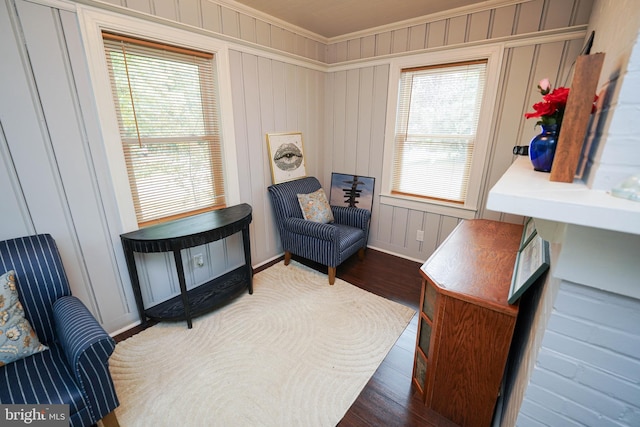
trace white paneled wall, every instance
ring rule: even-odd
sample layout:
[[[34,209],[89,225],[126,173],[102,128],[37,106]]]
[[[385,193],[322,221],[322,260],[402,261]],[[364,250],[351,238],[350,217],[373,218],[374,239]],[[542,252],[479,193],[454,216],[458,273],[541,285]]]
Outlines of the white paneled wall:
[[[233,50],[230,55],[235,126],[236,143],[241,180],[241,199],[252,205],[254,212],[251,226],[252,244],[252,258],[258,264],[282,254],[267,188],[272,183],[266,140],[266,133],[292,132],[297,131],[302,132],[307,174],[319,176],[322,169],[325,142],[323,122],[324,88],[324,73],[297,65]]]
[[[584,43],[583,33],[548,39],[534,39],[536,33],[588,23],[592,0],[552,2],[535,0],[501,7],[484,6],[478,10],[444,19],[440,16],[415,20],[406,27],[368,31],[360,36],[348,36],[329,44],[328,61],[341,71],[329,72],[327,79],[327,134],[331,149],[325,162],[324,179],[329,179],[331,171],[375,177],[379,188],[382,175],[385,119],[386,109],[380,110],[386,102],[388,82],[388,66],[378,64],[384,57],[424,52],[445,47],[458,47],[481,42],[504,41],[504,55],[498,104],[482,186],[482,201],[475,217],[515,222],[521,222],[522,218],[490,211],[484,208],[487,193],[513,161],[512,146],[527,144],[536,133],[535,122],[523,120],[523,115],[540,98],[535,86],[540,79],[548,77],[558,86],[568,84],[572,64]],[[380,204],[375,197],[369,246],[423,262],[462,219],[454,217]],[[424,242],[416,241],[417,230],[424,231]]]
[[[382,177],[386,112],[390,56],[432,52],[453,47],[498,43],[504,48],[488,153],[481,185],[482,199],[513,161],[512,146],[526,144],[536,132],[533,121],[522,117],[539,98],[535,84],[546,76],[556,85],[569,84],[573,61],[583,45],[593,3],[600,20],[613,22],[614,4],[633,8],[633,0],[553,0],[491,1],[455,15],[442,14],[330,40],[326,40],[226,0],[112,0],[90,4],[117,13],[131,13],[162,25],[171,25],[228,43],[233,111],[241,201],[252,205],[251,243],[254,266],[279,257],[282,253],[267,191],[271,180],[265,135],[272,132],[302,131],[308,172],[328,187],[332,171],[375,177],[378,196]],[[58,242],[74,291],[91,309],[110,333],[129,327],[137,318],[118,236],[122,231],[105,155],[105,146],[98,118],[73,2],[6,0],[0,3],[0,166],[0,197],[3,201],[0,239],[38,232],[51,232]],[[566,281],[550,280],[534,294],[540,305],[531,311],[532,336],[522,343],[523,367],[515,375],[511,400],[504,405],[504,425],[573,425],[636,425],[640,422],[638,301]],[[384,205],[375,197],[369,246],[413,259],[425,260],[458,224],[461,218]],[[243,262],[238,237],[189,250],[183,257],[190,288]],[[155,303],[178,293],[171,255],[139,255],[145,300]],[[601,85],[633,114],[638,70],[638,46],[630,56],[608,67]],[[629,159],[617,154],[636,141],[629,128],[617,126],[592,130],[593,134],[614,142],[594,149],[592,159],[619,166]],[[486,210],[483,200],[475,217],[518,222],[521,218]],[[202,268],[195,267],[189,260],[200,252],[210,261]],[[619,70],[630,65],[623,97]],[[599,35],[604,51],[615,42]],[[610,22],[601,33],[618,34]],[[424,230],[424,242],[416,241],[416,230]]]
[[[533,124],[522,119],[536,98],[535,85],[540,78],[563,79],[583,41],[592,0],[573,0],[488,2],[480,9],[453,16],[423,17],[393,28],[378,29],[337,40],[327,40],[231,2],[204,0],[116,0],[108,2],[85,2],[110,13],[131,14],[159,25],[168,25],[228,43],[236,153],[240,178],[240,200],[253,206],[253,221],[250,228],[254,266],[282,255],[266,187],[271,183],[265,135],[272,132],[302,131],[308,174],[316,176],[328,187],[332,171],[376,177],[376,196],[382,176],[389,70],[387,56],[487,42],[499,42],[504,48],[500,90],[482,187],[487,191],[512,162],[511,146],[526,143],[534,134]],[[52,232],[60,244],[75,291],[99,317],[109,332],[126,327],[137,319],[119,238],[122,228],[113,187],[105,157],[105,148],[73,2],[6,0],[2,3],[2,52],[3,93],[0,103],[0,151],[5,169],[0,175],[1,195],[5,203],[0,237],[7,238],[34,232]],[[461,218],[379,204],[375,197],[369,246],[417,260],[425,260],[456,226]],[[148,262],[147,299],[154,301],[173,294],[172,260],[150,257]],[[189,271],[190,287],[201,282],[208,273],[218,274],[233,267],[237,248],[233,244],[204,250],[210,257],[210,269]],[[476,216],[517,222],[522,219],[484,210],[483,203]],[[424,242],[416,241],[416,230],[424,230]],[[167,288],[154,287],[164,279]]]
[[[131,290],[122,284],[108,218],[109,205],[97,184],[94,156],[99,156],[89,143],[90,134],[95,130],[89,117],[94,113],[89,109],[84,110],[85,103],[80,98],[87,70],[75,66],[87,67],[82,55],[78,55],[79,35],[75,14],[71,11],[55,9],[26,1],[0,2],[2,61],[0,115],[3,164],[7,167],[6,184],[0,188],[3,205],[0,238],[6,239],[36,233],[50,233],[59,247],[73,294],[80,298],[107,330],[115,330],[136,320],[129,307],[134,307]]]
[[[375,177],[377,197],[382,176],[387,99],[390,57],[496,42],[503,48],[500,82],[482,185],[482,201],[476,217],[518,222],[522,219],[485,209],[486,194],[513,161],[512,145],[525,145],[536,132],[533,121],[522,117],[539,98],[535,84],[546,76],[556,85],[569,84],[573,61],[583,45],[593,3],[599,28],[594,47],[608,52],[601,85],[618,105],[608,104],[626,120],[591,131],[595,137],[613,142],[593,149],[592,162],[637,167],[618,153],[636,142],[633,123],[638,75],[638,47],[616,44],[620,29],[637,32],[637,7],[633,0],[554,0],[490,1],[452,15],[439,14],[328,40],[226,0],[87,0],[82,3],[189,31],[229,43],[232,100],[241,201],[252,205],[251,243],[254,266],[278,257],[282,253],[266,188],[271,182],[265,135],[271,132],[302,131],[308,172],[328,187],[332,171]],[[5,0],[0,3],[0,195],[3,202],[0,239],[38,232],[50,232],[58,243],[74,291],[112,333],[138,320],[118,237],[122,230],[106,158],[104,144],[73,2]],[[522,344],[524,367],[517,372],[512,399],[504,406],[505,425],[587,425],[638,425],[640,421],[638,301],[565,281],[549,280],[536,296],[540,305],[531,312],[532,336]],[[375,196],[369,246],[417,260],[425,260],[456,226],[460,218],[380,204]],[[183,258],[190,288],[243,262],[238,236],[188,251]],[[171,255],[139,255],[146,301],[153,302],[177,294],[177,284]],[[191,265],[191,255],[202,252],[209,261],[203,269]],[[623,97],[620,71],[630,64]],[[416,241],[416,230],[424,230],[424,242]]]

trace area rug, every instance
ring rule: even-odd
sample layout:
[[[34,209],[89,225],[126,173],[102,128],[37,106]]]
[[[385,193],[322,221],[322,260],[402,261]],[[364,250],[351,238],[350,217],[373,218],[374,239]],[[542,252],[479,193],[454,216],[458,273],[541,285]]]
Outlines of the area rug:
[[[185,322],[160,323],[118,344],[110,360],[110,368],[121,405],[115,412],[122,427],[137,426],[335,426],[352,404],[414,315],[412,309],[365,291],[339,279],[330,287],[327,276],[293,261],[288,267],[281,262],[255,275],[253,295],[245,294],[220,309],[194,320],[192,329],[187,329]]]

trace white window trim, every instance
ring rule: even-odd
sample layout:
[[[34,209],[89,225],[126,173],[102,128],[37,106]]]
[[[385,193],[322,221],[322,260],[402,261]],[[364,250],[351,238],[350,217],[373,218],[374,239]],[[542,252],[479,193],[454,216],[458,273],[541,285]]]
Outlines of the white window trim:
[[[483,175],[491,133],[491,126],[498,89],[500,70],[504,48],[503,44],[491,44],[481,46],[420,54],[395,58],[390,61],[389,81],[382,178],[380,203],[415,210],[459,217],[465,219],[474,218],[480,202]],[[402,69],[413,67],[445,64],[472,60],[486,59],[487,63],[485,92],[480,113],[476,142],[472,160],[466,201],[463,205],[443,201],[429,200],[403,195],[391,194],[394,157],[394,147],[399,83]]]
[[[240,203],[240,193],[239,176],[236,153],[232,101],[228,44],[217,39],[148,21],[128,16],[78,5],[77,10],[93,90],[95,95],[97,112],[101,125],[104,146],[122,226],[122,233],[138,229],[134,206],[123,152],[104,50],[102,31],[110,31],[126,35],[213,53],[216,57],[221,134],[222,133],[225,188],[227,204],[232,205]]]

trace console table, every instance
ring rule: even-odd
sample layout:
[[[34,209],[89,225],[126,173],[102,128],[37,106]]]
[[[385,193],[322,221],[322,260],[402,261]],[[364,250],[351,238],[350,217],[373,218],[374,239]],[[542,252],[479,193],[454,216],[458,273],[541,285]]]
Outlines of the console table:
[[[241,294],[246,289],[253,294],[249,228],[252,217],[252,207],[245,203],[148,227],[121,235],[121,239],[138,311],[143,324],[147,323],[147,318],[155,320],[186,320],[188,328],[192,328],[192,319],[216,308]],[[202,245],[228,237],[238,232],[242,232],[245,265],[190,290],[187,290],[182,258],[181,250]],[[144,305],[134,256],[134,252],[143,253],[173,252],[181,294],[146,309]]]

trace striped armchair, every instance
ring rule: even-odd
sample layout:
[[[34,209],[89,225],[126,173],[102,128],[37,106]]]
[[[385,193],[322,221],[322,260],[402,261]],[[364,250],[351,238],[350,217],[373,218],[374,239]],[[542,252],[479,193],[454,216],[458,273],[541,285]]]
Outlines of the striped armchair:
[[[119,404],[108,367],[108,360],[115,347],[115,342],[104,330],[80,300],[70,295],[70,289],[55,242],[49,234],[41,234],[0,242],[0,274],[14,269],[18,292],[26,317],[39,339],[48,349],[15,361],[0,367],[0,404],[69,404],[70,426],[90,426],[102,419],[105,425],[118,425],[114,410]]]
[[[328,278],[331,285],[335,283],[336,267],[356,252],[362,260],[367,241],[371,212],[365,209],[342,206],[331,206],[335,222],[325,224],[305,220],[297,198],[297,194],[309,194],[321,188],[320,182],[313,176],[268,186],[268,190],[274,207],[276,221],[285,255],[285,265],[289,264],[292,254],[317,262],[328,267]]]

